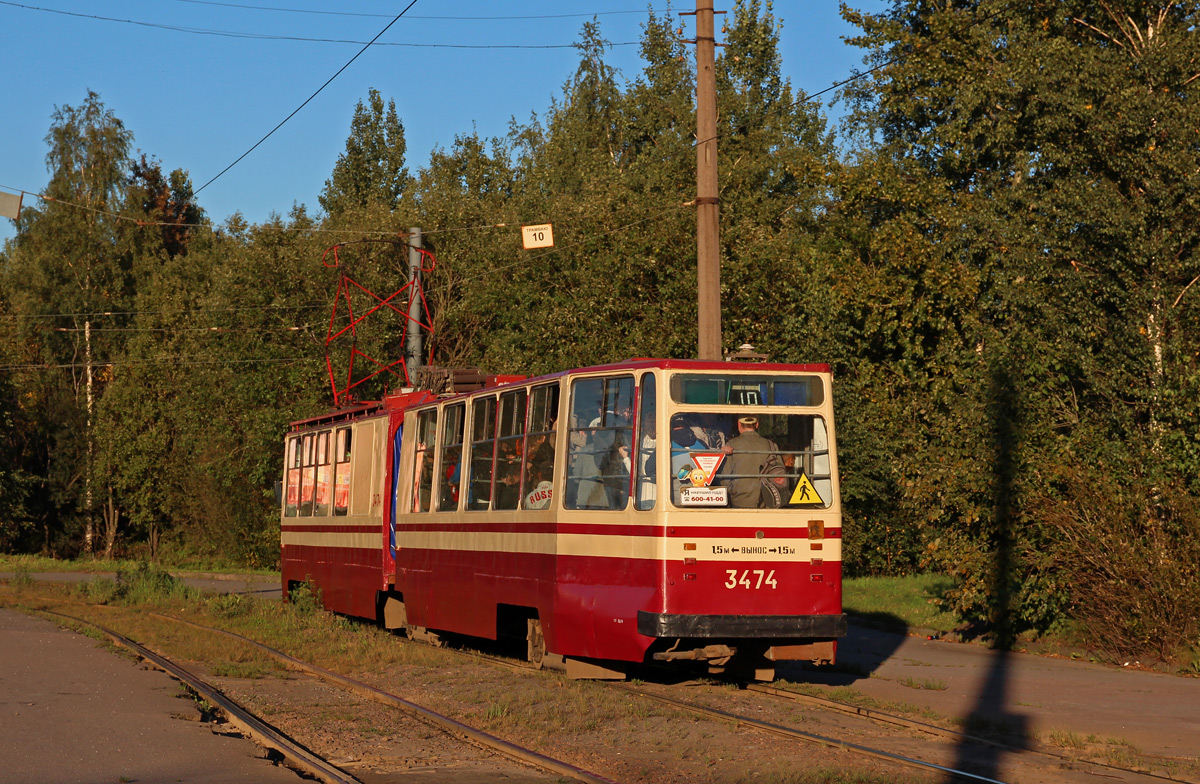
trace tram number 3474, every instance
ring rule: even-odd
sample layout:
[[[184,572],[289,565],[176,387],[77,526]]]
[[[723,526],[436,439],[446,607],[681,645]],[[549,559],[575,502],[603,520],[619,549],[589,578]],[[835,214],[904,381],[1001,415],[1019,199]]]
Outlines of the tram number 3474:
[[[776,590],[778,586],[774,570],[743,570],[739,578],[737,569],[726,570],[727,579],[723,586],[728,589],[734,589],[740,587],[748,589],[761,589],[764,585]]]

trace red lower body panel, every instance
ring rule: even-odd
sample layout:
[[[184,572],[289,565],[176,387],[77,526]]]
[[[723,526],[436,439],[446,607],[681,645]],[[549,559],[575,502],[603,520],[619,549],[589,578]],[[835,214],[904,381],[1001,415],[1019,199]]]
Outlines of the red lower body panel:
[[[535,609],[542,623],[548,650],[568,656],[639,662],[657,638],[638,633],[638,611],[660,614],[722,616],[804,616],[841,614],[840,563],[826,563],[816,568],[807,562],[711,561],[696,565],[640,559],[402,548],[397,555],[397,589],[403,593],[409,622],[423,627],[495,639],[498,605]]]
[[[310,580],[320,592],[322,601],[326,609],[343,614],[374,619],[376,615],[376,595],[383,583],[384,565],[384,551],[375,549],[285,545],[282,549],[281,561],[282,583],[285,594],[290,583],[300,583]]]

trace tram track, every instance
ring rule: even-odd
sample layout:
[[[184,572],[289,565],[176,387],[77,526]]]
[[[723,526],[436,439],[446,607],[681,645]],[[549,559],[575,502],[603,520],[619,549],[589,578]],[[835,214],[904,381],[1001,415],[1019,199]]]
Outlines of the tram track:
[[[990,747],[1008,754],[1043,758],[1056,764],[1077,765],[1095,769],[1091,775],[1109,778],[1129,777],[1176,782],[1182,780],[1146,771],[1131,769],[1045,750],[1017,746],[885,712],[751,682],[743,690],[881,724],[911,730],[959,744],[967,743]],[[835,748],[918,770],[943,774],[955,780],[974,782],[1000,782],[993,778],[821,734],[813,733],[650,691],[623,683],[608,683],[609,687],[688,712],[768,734]],[[448,653],[513,671],[530,673],[540,671],[527,663],[469,651],[447,648]]]
[[[113,630],[86,619],[47,609],[39,609],[37,612],[88,626],[97,630],[115,644],[137,655],[177,680],[221,712],[228,722],[261,746],[275,751],[285,759],[290,767],[327,784],[359,784],[358,779],[330,763],[297,743],[273,726],[250,712],[189,669]]]
[[[682,711],[776,736],[813,743],[862,755],[886,762],[924,771],[943,774],[953,779],[981,784],[1005,784],[999,780],[842,740],[800,730],[676,698],[658,694],[626,684],[608,683],[609,688],[620,690],[637,697],[668,705]],[[535,673],[542,671],[529,664],[473,652],[447,648],[447,652],[453,655],[483,662],[516,672]],[[848,713],[853,710],[852,706],[844,705]]]
[[[491,736],[419,705],[346,676],[303,661],[242,635],[162,613],[147,613],[156,618],[235,639],[258,650],[293,670],[304,672],[365,698],[398,709],[457,737],[527,765],[576,780],[599,782],[607,779]],[[663,694],[647,688],[622,684],[607,684],[638,698],[648,700],[736,727],[823,746],[960,781],[993,782],[997,779],[887,750],[803,730],[770,721]],[[1032,764],[1029,757],[1040,756],[1060,764],[1089,766],[1092,776],[1179,781],[1147,771],[1129,769],[1041,750],[1009,745],[901,716],[759,684],[751,684],[744,691],[855,718],[935,736],[955,744],[985,744],[1011,755],[1027,757],[1024,764]],[[528,675],[536,673],[538,668],[517,660],[451,647],[442,649],[445,653]],[[118,633],[96,626],[111,639]],[[90,622],[59,613],[53,613],[85,624]],[[152,657],[136,652],[159,667]]]
[[[160,613],[150,613],[152,616],[235,639],[253,647],[287,666],[335,684],[359,696],[398,710],[461,739],[477,744],[518,762],[555,774],[590,784],[614,784],[611,780],[565,762],[547,756],[497,737],[400,697],[344,675],[304,661],[252,639],[229,631]]]
[[[238,640],[277,660],[289,668],[310,674],[360,697],[385,705],[461,740],[496,753],[508,759],[550,774],[590,784],[615,784],[612,780],[495,736],[410,701],[349,677],[301,660],[250,638],[235,633],[168,615],[151,612],[150,616]],[[164,656],[115,631],[89,620],[47,609],[35,611],[95,628],[115,644],[135,654],[176,679],[219,710],[234,727],[263,747],[275,750],[295,769],[326,784],[360,784],[358,779],[311,752],[262,719],[256,716],[193,672]]]
[[[363,697],[384,703],[434,723],[453,734],[461,735],[520,761],[585,782],[610,782],[603,778],[566,764],[557,762],[493,737],[403,699],[351,678],[303,661],[242,635],[164,614],[150,613],[155,617],[226,636],[252,646],[287,666],[339,685]],[[653,693],[624,684],[610,683],[609,687],[646,699],[669,705],[677,709],[777,736],[814,743],[851,752],[886,762],[948,776],[952,779],[980,784],[1005,784],[998,780],[873,748],[772,723]],[[452,648],[442,648],[449,654],[484,662],[516,672],[537,673],[538,669],[523,663]]]
[[[762,684],[747,684],[746,690],[794,702],[835,711],[850,716],[857,716],[877,722],[901,727],[936,736],[959,743],[966,742],[989,746],[1010,753],[1033,754],[1073,764],[1085,765],[1116,773],[1175,782],[1180,780],[1146,771],[1137,771],[1097,761],[1057,753],[1043,749],[1022,748],[994,740],[883,712],[811,695],[807,695]]]

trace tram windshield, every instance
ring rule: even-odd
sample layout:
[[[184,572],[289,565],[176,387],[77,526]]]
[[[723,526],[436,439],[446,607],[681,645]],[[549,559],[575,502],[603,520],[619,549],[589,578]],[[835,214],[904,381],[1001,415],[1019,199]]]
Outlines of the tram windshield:
[[[746,413],[715,410],[674,414],[670,421],[670,476],[672,502],[676,507],[789,508],[827,508],[833,501],[829,442],[825,419],[818,415],[791,413]]]
[[[672,376],[669,391],[672,403],[712,409],[674,414],[670,420],[670,475],[672,504],[682,507],[784,508],[824,508],[832,505],[833,496],[828,431],[822,415],[763,411],[765,407],[817,407],[825,402],[824,383],[819,375],[770,374],[682,373]]]

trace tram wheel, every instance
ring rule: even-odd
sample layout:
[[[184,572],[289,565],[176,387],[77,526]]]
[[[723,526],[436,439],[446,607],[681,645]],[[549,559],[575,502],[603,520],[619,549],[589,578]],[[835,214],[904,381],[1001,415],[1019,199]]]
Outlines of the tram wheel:
[[[539,618],[527,619],[527,659],[539,669],[544,668],[546,653],[545,640]]]

